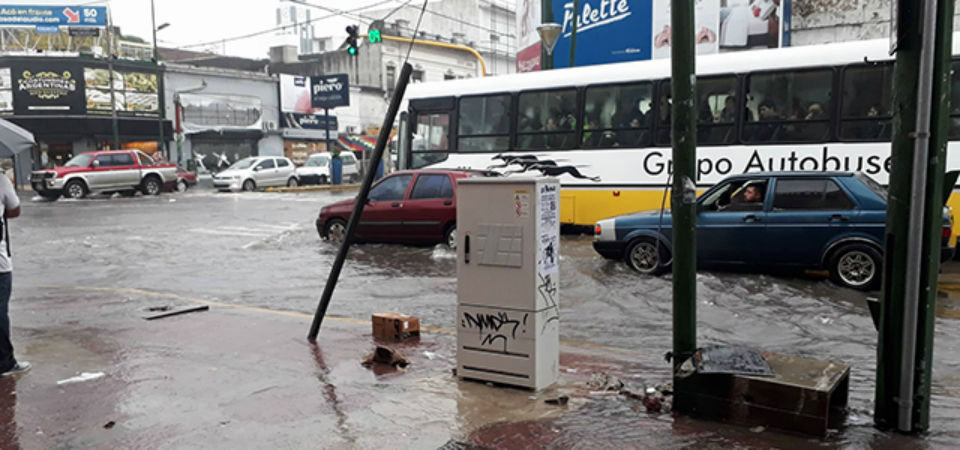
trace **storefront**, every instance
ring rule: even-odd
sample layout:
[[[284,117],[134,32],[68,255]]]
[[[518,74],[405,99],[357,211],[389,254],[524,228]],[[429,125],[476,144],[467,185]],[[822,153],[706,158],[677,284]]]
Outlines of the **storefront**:
[[[285,153],[284,144],[278,125],[280,112],[277,106],[277,78],[261,73],[170,64],[165,70],[165,82],[169,116],[179,123],[179,132],[172,146],[172,159],[202,174],[216,173],[225,169],[237,161],[252,156],[280,156]]]
[[[163,85],[161,72],[163,68],[154,64],[129,61],[114,61],[112,91],[110,71],[106,61],[75,57],[19,57],[0,57],[0,116],[25,128],[33,133],[38,144],[30,156],[18,162],[19,169],[25,171],[62,164],[77,154],[87,151],[116,148],[115,140],[119,140],[121,148],[132,143],[151,143],[157,152],[161,129],[166,137],[173,135],[170,121],[161,119]]]

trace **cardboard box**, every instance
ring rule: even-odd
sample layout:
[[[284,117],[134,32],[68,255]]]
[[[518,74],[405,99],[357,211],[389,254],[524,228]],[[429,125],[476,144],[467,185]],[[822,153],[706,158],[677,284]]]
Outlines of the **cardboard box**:
[[[374,338],[393,340],[397,341],[419,336],[420,332],[420,324],[418,318],[391,312],[373,314],[372,318]]]

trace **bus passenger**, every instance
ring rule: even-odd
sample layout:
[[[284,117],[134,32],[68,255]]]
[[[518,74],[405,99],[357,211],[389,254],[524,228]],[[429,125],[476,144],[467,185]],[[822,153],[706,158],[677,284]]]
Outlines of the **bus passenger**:
[[[781,119],[774,101],[768,99],[761,102],[759,106],[759,121],[764,122],[777,121]],[[756,126],[753,141],[767,142],[775,139],[779,126],[778,124],[769,123]]]

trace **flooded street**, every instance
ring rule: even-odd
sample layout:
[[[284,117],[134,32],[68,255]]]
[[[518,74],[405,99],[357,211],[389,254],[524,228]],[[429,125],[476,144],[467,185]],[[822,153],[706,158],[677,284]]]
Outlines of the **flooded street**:
[[[11,235],[15,265],[14,303],[40,295],[51,287],[136,289],[266,309],[313,314],[337,248],[319,239],[313,223],[321,206],[352,195],[347,193],[221,194],[201,191],[148,198],[105,198],[76,201],[24,201],[23,216],[12,224]],[[839,362],[852,366],[848,426],[824,445],[834,448],[949,448],[960,445],[960,324],[949,300],[937,323],[933,384],[931,432],[922,440],[892,437],[871,428],[877,337],[866,306],[867,295],[836,287],[824,278],[706,272],[698,276],[698,342],[702,344],[738,344],[786,354]],[[592,249],[590,236],[565,236],[561,245],[561,340],[574,347],[629,351],[636,368],[648,378],[669,379],[669,368],[663,356],[671,347],[671,283],[669,277],[655,278],[637,275],[620,262],[603,260]],[[407,247],[388,245],[359,245],[352,249],[328,312],[330,316],[368,320],[373,312],[394,311],[417,316],[425,327],[454,329],[456,312],[456,254],[444,247]],[[704,438],[722,448],[752,446],[740,438]],[[698,427],[679,418],[672,427]],[[612,401],[603,400],[584,409],[588,412]],[[620,407],[608,404],[607,416]]]

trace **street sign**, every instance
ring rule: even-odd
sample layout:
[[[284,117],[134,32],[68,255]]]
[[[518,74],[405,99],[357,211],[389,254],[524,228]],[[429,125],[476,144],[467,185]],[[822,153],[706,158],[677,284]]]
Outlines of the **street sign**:
[[[347,74],[330,74],[332,75],[314,76],[310,78],[311,98],[311,103],[313,108],[326,108],[326,109],[349,105],[349,78]]]
[[[70,37],[97,37],[101,34],[99,28],[85,27],[77,28],[79,27],[69,27],[68,32]]]
[[[378,29],[374,29],[369,31],[368,35],[369,41],[371,44],[382,43],[382,38],[381,31]]]
[[[53,25],[52,26],[48,25],[36,25],[36,33],[41,34],[59,34],[60,30],[59,26]]]
[[[107,8],[102,6],[47,6],[25,5],[8,5],[0,7],[0,26],[21,27],[34,25],[39,26],[68,26],[73,25],[82,26],[105,27],[107,23]]]

